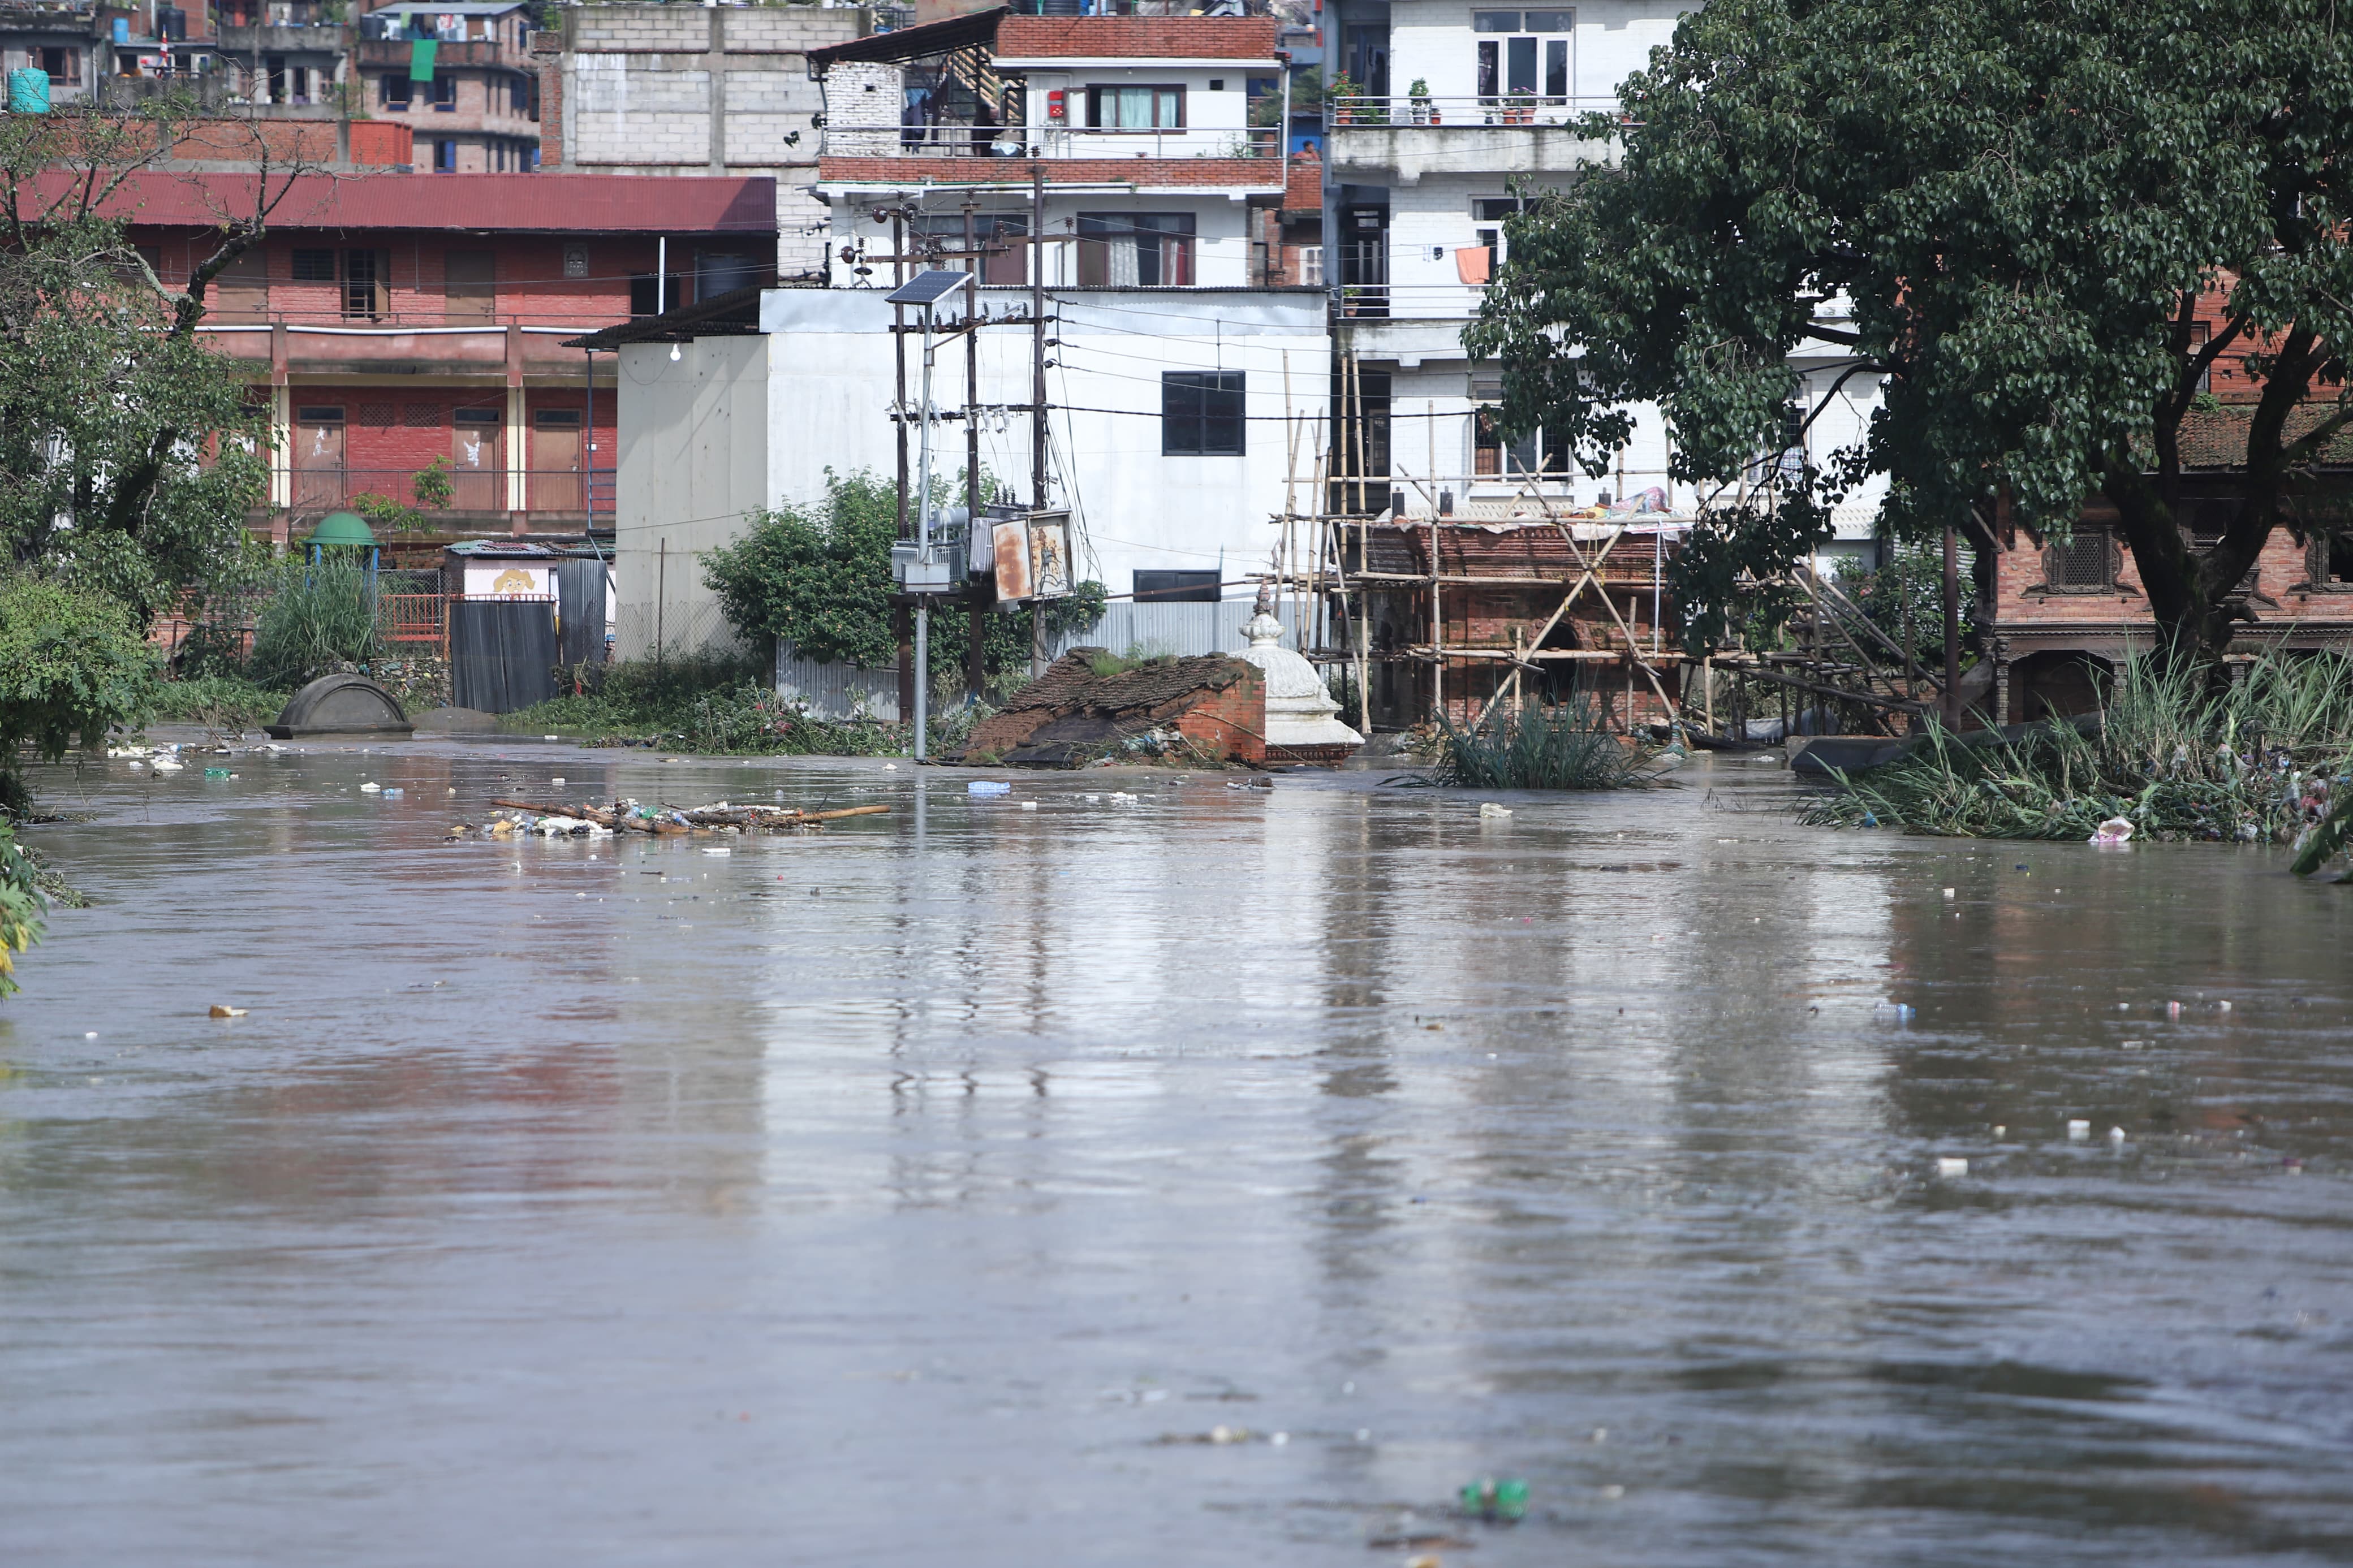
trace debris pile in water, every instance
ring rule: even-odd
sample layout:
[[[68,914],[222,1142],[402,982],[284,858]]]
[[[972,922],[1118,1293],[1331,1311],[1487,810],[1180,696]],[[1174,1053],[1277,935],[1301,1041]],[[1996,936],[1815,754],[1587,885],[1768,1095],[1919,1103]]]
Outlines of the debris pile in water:
[[[780,805],[718,804],[688,809],[645,805],[627,798],[604,806],[532,803],[495,798],[491,803],[508,813],[480,826],[463,823],[453,825],[446,838],[541,837],[603,837],[631,832],[657,836],[815,831],[833,820],[888,813],[887,804],[812,811]]]

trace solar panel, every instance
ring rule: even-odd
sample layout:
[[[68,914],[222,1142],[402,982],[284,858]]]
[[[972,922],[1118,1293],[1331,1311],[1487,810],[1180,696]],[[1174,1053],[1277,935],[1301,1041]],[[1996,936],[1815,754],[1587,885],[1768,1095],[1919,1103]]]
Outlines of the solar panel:
[[[948,293],[967,284],[970,275],[963,271],[945,269],[934,269],[921,273],[886,296],[887,301],[894,304],[922,306],[933,304]]]

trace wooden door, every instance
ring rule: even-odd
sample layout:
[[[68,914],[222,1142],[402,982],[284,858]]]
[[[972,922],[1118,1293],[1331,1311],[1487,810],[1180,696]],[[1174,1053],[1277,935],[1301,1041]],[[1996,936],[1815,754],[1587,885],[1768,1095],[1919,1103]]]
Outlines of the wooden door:
[[[453,249],[445,253],[445,317],[451,321],[494,320],[496,311],[495,265],[492,251]]]
[[[543,409],[535,413],[532,437],[530,505],[533,510],[566,512],[585,510],[580,462],[583,444],[580,410]]]
[[[341,406],[299,406],[294,429],[294,506],[298,509],[339,507],[344,500],[345,462],[344,412]]]
[[[482,511],[507,510],[504,469],[501,456],[502,412],[495,409],[460,408],[454,412],[452,455],[452,506],[455,510]]]

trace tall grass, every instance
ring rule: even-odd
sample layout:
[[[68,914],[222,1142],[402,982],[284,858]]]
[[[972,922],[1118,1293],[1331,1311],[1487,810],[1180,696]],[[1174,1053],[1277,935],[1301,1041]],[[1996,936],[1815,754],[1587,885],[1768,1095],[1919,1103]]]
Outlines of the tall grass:
[[[1645,743],[1632,743],[1605,730],[1590,700],[1580,695],[1549,711],[1535,703],[1492,710],[1468,731],[1459,730],[1441,716],[1433,782],[1446,785],[1493,789],[1605,790],[1641,787],[1656,782],[1650,768],[1656,750]]]
[[[1933,722],[1926,744],[1906,758],[1854,777],[1839,774],[1839,792],[1807,807],[1800,819],[1817,826],[1888,826],[1939,836],[2049,839],[2087,838],[2103,820],[2121,816],[2153,838],[2288,842],[2324,814],[2353,765],[2353,658],[2333,654],[2272,654],[2244,667],[2242,679],[2214,687],[2200,668],[2160,669],[2152,658],[2131,659],[2116,674],[2094,728],[2059,722],[2037,727],[2019,742],[1965,745]]]
[[[254,644],[247,668],[252,679],[267,687],[290,689],[333,670],[342,663],[365,661],[379,648],[374,585],[364,566],[351,559],[334,558],[314,563],[290,563],[257,616]]]

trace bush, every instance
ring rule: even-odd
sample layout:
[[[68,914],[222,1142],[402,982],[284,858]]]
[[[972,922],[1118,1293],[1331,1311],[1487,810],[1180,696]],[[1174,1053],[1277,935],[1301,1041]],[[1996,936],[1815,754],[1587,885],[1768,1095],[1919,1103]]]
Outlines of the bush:
[[[225,732],[253,729],[271,721],[284,707],[289,693],[266,688],[238,674],[217,674],[164,681],[157,690],[152,716],[160,721],[200,724]]]
[[[1800,819],[1816,826],[1888,826],[1939,836],[2086,840],[2104,819],[2122,816],[2148,838],[2288,842],[2326,813],[2353,760],[2353,658],[2272,653],[2245,668],[2242,679],[2217,686],[2205,668],[2184,665],[2164,671],[2151,658],[2131,660],[2117,673],[2094,726],[2058,722],[2037,727],[2018,742],[1965,744],[1933,722],[1926,743],[1911,755],[1857,777],[1838,776],[1839,792],[1807,807]]]
[[[290,689],[332,671],[342,663],[366,661],[378,647],[373,583],[364,565],[348,558],[331,558],[315,563],[290,563],[283,568],[275,591],[259,611],[248,668],[251,677],[263,685]]]
[[[1491,710],[1466,732],[1440,717],[1435,782],[1447,785],[1494,789],[1601,790],[1642,787],[1655,781],[1647,770],[1655,750],[1646,743],[1630,743],[1603,728],[1589,699],[1581,695],[1550,711],[1536,704]]]
[[[23,785],[12,776],[16,752],[26,745],[47,761],[59,761],[72,744],[97,747],[112,726],[132,727],[142,721],[157,688],[155,657],[147,644],[132,631],[122,605],[102,595],[26,574],[0,579],[0,778],[9,798],[22,802]]]
[[[15,955],[27,951],[43,935],[43,902],[37,867],[16,844],[10,825],[0,819],[0,999],[20,989],[13,978]]]
[[[904,750],[903,731],[895,725],[828,721],[812,717],[769,689],[760,662],[744,655],[704,653],[582,668],[576,672],[589,689],[554,699],[507,717],[502,726],[517,732],[572,731],[597,743],[662,742],[701,752],[738,754],[896,754]]]
[[[742,637],[778,638],[811,660],[870,669],[892,668],[898,656],[888,598],[892,592],[891,552],[897,528],[896,487],[867,470],[845,478],[829,472],[823,508],[813,511],[790,507],[756,513],[742,538],[706,559],[705,577],[730,623]],[[1032,611],[983,616],[983,668],[992,679],[1027,672],[1032,647]],[[959,605],[943,605],[931,617],[928,645],[930,673],[962,689],[968,658],[971,619]],[[1050,635],[1083,628],[1100,619],[1108,595],[1101,584],[1088,581],[1045,608]],[[942,480],[936,493],[950,493]]]

